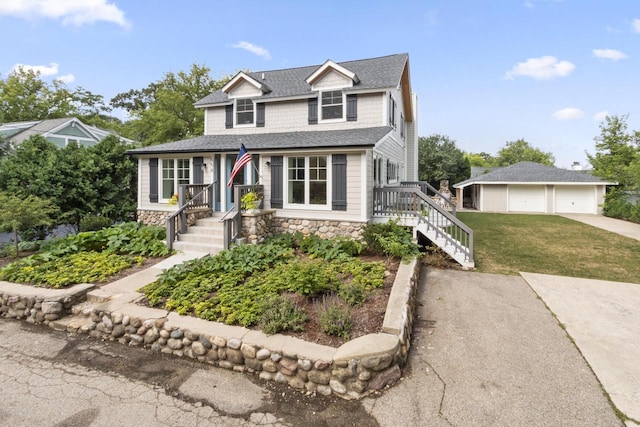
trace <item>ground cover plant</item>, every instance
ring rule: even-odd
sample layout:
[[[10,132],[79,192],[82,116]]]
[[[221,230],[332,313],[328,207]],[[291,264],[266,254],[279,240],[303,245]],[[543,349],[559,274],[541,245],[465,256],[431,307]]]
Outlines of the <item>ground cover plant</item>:
[[[382,289],[390,286],[389,271],[397,269],[398,258],[381,252],[358,241],[345,238],[323,239],[314,235],[304,236],[297,234],[284,234],[268,240],[263,244],[238,246],[215,255],[193,260],[171,268],[162,274],[158,279],[141,290],[150,306],[161,307],[208,320],[250,327],[260,327],[267,335],[285,331],[307,333],[310,329],[319,328],[325,333],[341,339],[322,343],[338,344],[353,336],[354,325],[367,316],[353,315],[367,310],[362,307],[375,300],[376,317],[383,318],[387,300],[379,297]],[[401,227],[394,224],[392,234],[408,233]],[[409,234],[410,252],[417,252],[417,246],[411,240]]]
[[[59,239],[53,239],[33,244],[32,249],[37,249],[36,253],[0,268],[0,280],[53,288],[62,288],[79,283],[102,283],[108,281],[113,276],[135,264],[142,264],[147,257],[162,257],[168,255],[169,251],[164,243],[165,229],[155,226],[146,226],[140,223],[130,222],[92,232],[85,232]]]
[[[636,283],[640,283],[640,242],[632,239],[556,215],[499,214],[467,212],[458,214],[459,218],[474,230],[474,255],[477,271],[481,272],[503,274],[517,274],[521,271],[557,275]]]

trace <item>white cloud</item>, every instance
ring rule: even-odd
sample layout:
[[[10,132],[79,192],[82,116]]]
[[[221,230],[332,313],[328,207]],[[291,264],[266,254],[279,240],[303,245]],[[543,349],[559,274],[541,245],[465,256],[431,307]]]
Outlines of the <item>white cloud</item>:
[[[627,55],[620,51],[611,49],[594,49],[592,54],[596,57],[606,59],[610,59],[615,61],[627,58]]]
[[[564,77],[570,74],[575,69],[575,65],[573,63],[566,61],[560,61],[553,56],[545,56],[537,58],[530,58],[523,62],[517,64],[509,71],[505,73],[504,78],[507,79],[512,79],[516,76],[524,76],[531,77],[537,80],[545,80],[552,79],[556,77]]]
[[[62,75],[55,78],[55,80],[58,80],[66,84],[73,83],[71,82],[75,81],[75,76],[72,74],[64,74],[66,75]]]
[[[596,121],[600,122],[605,120],[609,115],[610,114],[606,111],[602,111],[593,115],[593,119]]]
[[[42,76],[50,76],[58,74],[58,70],[59,64],[51,62],[49,66],[43,65],[36,65],[16,64],[13,66],[12,71],[15,70],[22,69],[26,71],[31,70],[38,73]]]
[[[130,23],[126,19],[123,11],[116,6],[115,3],[108,3],[108,0],[3,0],[0,3],[0,16],[4,15],[13,16],[25,19],[35,19],[40,18],[61,19],[63,25],[72,25],[79,26],[96,22],[101,21],[114,23],[122,27],[129,27]]]
[[[269,51],[261,47],[245,41],[241,41],[233,45],[230,47],[243,49],[262,57],[266,59],[271,59]]]
[[[634,31],[640,33],[640,19],[634,19],[632,23],[632,27]]]
[[[580,109],[574,108],[568,107],[570,108],[565,108],[557,111],[552,114],[552,118],[553,117],[558,120],[571,120],[583,118],[584,114]]]

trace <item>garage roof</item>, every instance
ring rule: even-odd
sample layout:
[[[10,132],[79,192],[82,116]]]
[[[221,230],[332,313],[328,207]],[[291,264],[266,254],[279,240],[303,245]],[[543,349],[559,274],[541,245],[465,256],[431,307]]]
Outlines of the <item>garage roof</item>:
[[[586,171],[578,171],[563,169],[538,163],[524,161],[480,175],[468,179],[453,185],[454,188],[463,188],[473,184],[507,184],[511,183],[524,184],[556,184],[560,183],[573,184],[588,184],[611,185],[617,185],[617,183],[604,180],[591,174]]]

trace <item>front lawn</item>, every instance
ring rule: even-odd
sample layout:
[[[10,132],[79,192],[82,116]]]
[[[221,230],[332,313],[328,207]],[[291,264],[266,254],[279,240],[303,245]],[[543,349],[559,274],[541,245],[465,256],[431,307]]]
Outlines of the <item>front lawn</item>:
[[[636,283],[640,283],[640,242],[626,237],[559,216],[551,215],[501,214],[468,212],[460,212],[457,217],[474,230],[474,254],[477,271],[486,273],[509,274],[517,275],[520,271],[556,275]]]

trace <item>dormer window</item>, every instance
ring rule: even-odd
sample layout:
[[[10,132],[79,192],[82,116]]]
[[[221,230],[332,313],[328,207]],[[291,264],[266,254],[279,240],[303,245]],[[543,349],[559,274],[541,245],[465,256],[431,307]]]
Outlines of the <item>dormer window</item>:
[[[342,91],[338,90],[334,91],[328,91],[322,92],[321,98],[322,116],[322,120],[339,119],[343,119],[343,96]]]
[[[238,99],[236,102],[236,124],[239,125],[254,124],[254,105],[252,99]]]

